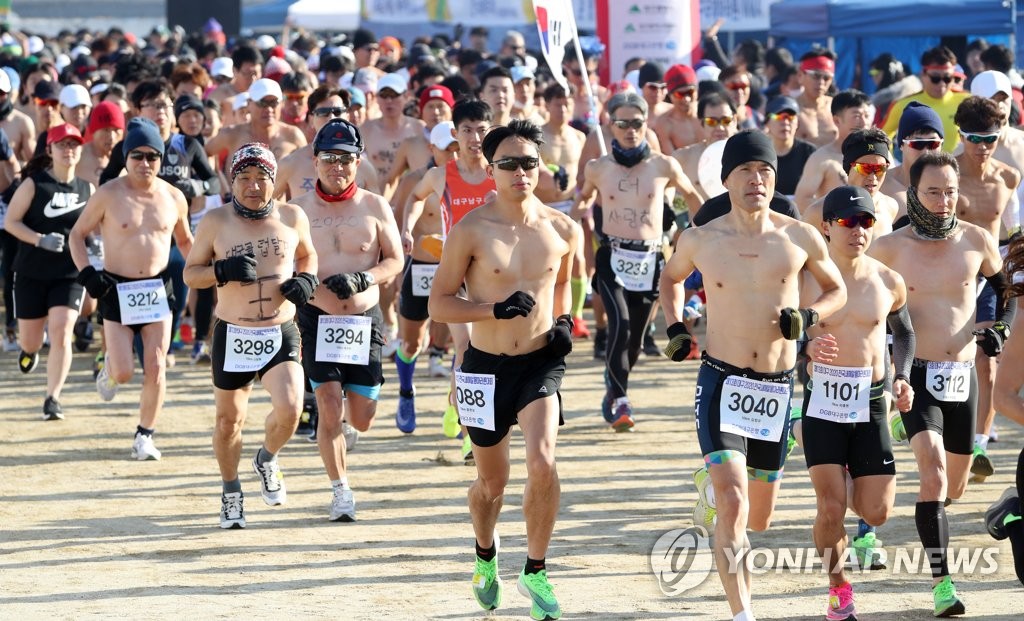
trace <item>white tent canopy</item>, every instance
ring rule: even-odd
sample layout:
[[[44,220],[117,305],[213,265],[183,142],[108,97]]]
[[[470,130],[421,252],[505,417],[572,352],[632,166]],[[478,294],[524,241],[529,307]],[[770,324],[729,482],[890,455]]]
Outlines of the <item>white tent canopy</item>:
[[[300,0],[288,7],[288,16],[293,25],[315,30],[348,31],[356,29],[360,26],[360,0]]]

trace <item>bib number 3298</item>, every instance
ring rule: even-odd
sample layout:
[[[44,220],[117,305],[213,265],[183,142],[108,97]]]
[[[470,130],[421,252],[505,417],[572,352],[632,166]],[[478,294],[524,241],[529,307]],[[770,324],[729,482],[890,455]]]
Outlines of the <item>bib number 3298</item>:
[[[775,442],[780,440],[788,418],[788,408],[791,395],[790,385],[786,384],[774,383],[733,376],[726,379],[723,385],[720,408],[720,431],[732,433],[753,439]]]
[[[277,353],[281,349],[282,341],[281,326],[276,326],[260,328],[248,328],[228,324],[226,330],[226,346],[223,370],[227,372],[245,372],[249,373],[261,370]]]
[[[148,279],[138,281],[118,283],[117,288],[119,307],[122,325],[136,325],[156,322],[170,317],[170,313],[165,286],[161,279]]]
[[[970,370],[973,365],[973,361],[965,361],[963,362],[929,362],[927,368],[927,387],[932,396],[941,401],[948,402],[962,402],[968,400],[970,389]]]
[[[484,429],[490,431],[495,431],[494,397],[495,391],[495,376],[491,374],[478,374],[456,371],[456,401],[461,425]]]
[[[344,316],[322,315],[318,319],[315,361],[322,362],[361,365],[367,365],[369,361],[372,326],[372,318],[365,316]]]

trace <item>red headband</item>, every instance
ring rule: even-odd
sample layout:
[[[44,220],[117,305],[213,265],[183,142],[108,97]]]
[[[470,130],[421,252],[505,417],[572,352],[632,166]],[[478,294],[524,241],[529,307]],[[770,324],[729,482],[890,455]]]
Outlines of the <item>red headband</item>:
[[[955,66],[949,62],[945,64],[937,64],[927,65],[923,67],[923,71],[948,71],[952,72],[955,70]]]
[[[802,61],[800,64],[800,70],[804,72],[815,71],[825,71],[834,74],[835,72],[835,65],[833,60],[825,56],[815,56]]]

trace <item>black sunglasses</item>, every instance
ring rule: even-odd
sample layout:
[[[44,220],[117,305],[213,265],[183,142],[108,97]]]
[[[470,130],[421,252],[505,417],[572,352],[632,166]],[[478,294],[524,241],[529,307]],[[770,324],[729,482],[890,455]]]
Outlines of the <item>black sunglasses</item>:
[[[313,114],[318,117],[341,117],[348,109],[344,107],[320,107],[313,110]]]
[[[616,127],[622,129],[632,129],[639,130],[643,125],[645,121],[642,119],[616,119],[611,122]]]
[[[932,150],[939,149],[942,144],[942,140],[926,139],[904,139],[903,144],[915,150]]]
[[[852,229],[858,226],[862,228],[868,229],[872,228],[876,220],[875,216],[865,213],[861,213],[853,216],[836,218],[834,221],[839,225],[843,227]]]
[[[938,84],[943,81],[946,84],[950,84],[953,80],[955,76],[949,75],[928,74],[930,81],[934,84]]]
[[[517,171],[520,167],[525,171],[533,170],[538,167],[540,161],[538,157],[509,157],[493,161],[491,164],[504,171]]]
[[[134,151],[127,156],[131,159],[139,161],[144,160],[148,162],[156,162],[162,160],[162,155],[159,153],[153,153]]]

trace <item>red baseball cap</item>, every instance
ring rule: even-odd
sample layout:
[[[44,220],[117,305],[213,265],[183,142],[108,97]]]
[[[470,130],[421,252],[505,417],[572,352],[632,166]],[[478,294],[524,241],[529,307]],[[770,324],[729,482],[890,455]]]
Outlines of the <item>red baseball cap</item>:
[[[105,101],[96,105],[91,113],[85,136],[87,141],[91,141],[94,133],[102,129],[113,128],[124,130],[126,126],[124,114],[122,110],[116,103]]]
[[[664,76],[668,91],[670,93],[684,86],[695,86],[697,82],[696,75],[693,69],[686,65],[679,64],[671,66]]]
[[[432,100],[440,100],[445,102],[449,107],[453,108],[455,104],[453,94],[447,87],[440,85],[435,85],[424,88],[421,93],[419,99],[419,109],[421,112],[426,104]]]
[[[68,138],[72,138],[80,144],[85,142],[81,134],[77,128],[69,124],[65,123],[48,129],[47,134],[47,146],[54,144]]]

